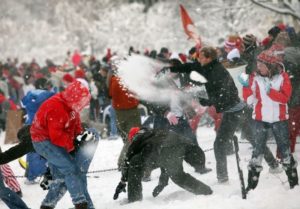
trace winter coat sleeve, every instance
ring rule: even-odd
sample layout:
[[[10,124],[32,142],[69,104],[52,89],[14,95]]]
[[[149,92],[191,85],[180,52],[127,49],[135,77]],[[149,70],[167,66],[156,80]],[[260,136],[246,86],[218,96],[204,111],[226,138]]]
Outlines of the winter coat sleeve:
[[[14,160],[19,158],[28,153],[34,151],[34,149],[31,141],[25,140],[20,143],[9,149],[4,152],[0,153],[0,165],[8,163]]]
[[[171,72],[184,73],[191,73],[192,71],[196,71],[200,73],[201,75],[201,70],[202,68],[200,63],[186,63],[184,64],[171,67],[170,68]]]
[[[292,91],[291,83],[289,77],[287,73],[282,73],[283,78],[283,83],[279,91],[276,90],[272,88],[270,90],[269,96],[272,100],[280,103],[285,104],[289,101]]]
[[[253,89],[252,91],[253,87],[253,84],[254,76],[252,73],[249,77],[249,86],[247,87],[243,87],[243,98],[245,102],[249,105],[252,105],[254,100]]]

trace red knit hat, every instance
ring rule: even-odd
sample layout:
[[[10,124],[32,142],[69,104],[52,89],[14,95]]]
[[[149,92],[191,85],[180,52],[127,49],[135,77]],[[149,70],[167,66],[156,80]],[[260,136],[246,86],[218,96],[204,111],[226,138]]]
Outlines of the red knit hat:
[[[63,76],[63,78],[62,79],[67,82],[70,83],[74,81],[74,78],[71,74],[67,73]]]
[[[272,64],[277,63],[281,63],[283,61],[282,58],[283,57],[277,56],[278,55],[274,54],[274,51],[270,50],[267,50],[263,51],[258,55],[257,60],[262,62]]]
[[[81,69],[77,69],[79,70],[76,70],[74,74],[75,78],[85,78],[86,76],[85,75],[85,71]]]
[[[130,142],[131,144],[134,137],[140,129],[140,127],[132,127],[129,132],[128,135],[128,139]]]

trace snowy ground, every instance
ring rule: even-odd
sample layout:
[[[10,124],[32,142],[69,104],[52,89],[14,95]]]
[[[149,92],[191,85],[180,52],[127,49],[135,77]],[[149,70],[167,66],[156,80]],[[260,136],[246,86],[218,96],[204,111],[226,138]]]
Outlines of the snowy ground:
[[[268,172],[268,167],[264,162],[264,169],[261,174],[260,182],[256,190],[249,193],[247,200],[242,200],[240,192],[240,184],[234,155],[228,156],[229,184],[223,185],[218,184],[216,179],[214,154],[213,151],[206,151],[207,167],[213,168],[213,171],[204,175],[194,173],[192,168],[186,164],[185,170],[197,178],[212,187],[214,193],[209,196],[196,196],[182,189],[170,181],[169,185],[165,189],[157,198],[153,198],[151,194],[158,181],[159,170],[155,170],[152,174],[152,181],[143,183],[143,188],[144,201],[131,204],[124,204],[126,198],[126,194],[122,193],[116,202],[112,198],[115,188],[120,179],[120,173],[116,171],[98,172],[90,174],[89,182],[89,190],[92,198],[97,209],[139,209],[143,208],[152,209],[197,209],[201,208],[210,209],[300,209],[300,186],[290,191],[285,173],[273,175]],[[113,141],[101,140],[89,171],[96,171],[105,169],[116,168],[117,158],[122,145],[121,139]],[[23,193],[23,200],[33,209],[38,209],[43,198],[47,194],[37,185],[24,185],[24,178],[19,178]],[[202,127],[198,129],[198,141],[204,150],[208,150],[213,147],[213,142],[215,134],[212,128]],[[240,146],[241,165],[243,169],[245,178],[247,177],[246,168],[250,157],[251,149],[249,144],[243,143]],[[73,206],[68,193],[58,204],[57,209],[67,209]],[[16,175],[23,175],[24,171],[20,167],[16,161],[10,163]],[[0,143],[3,150],[7,149],[13,145],[3,145],[4,137],[3,132],[0,136]],[[298,143],[295,156],[298,161],[300,160],[300,147]],[[6,208],[6,206],[0,201],[0,208]],[[275,148],[275,144],[269,145],[274,152]]]

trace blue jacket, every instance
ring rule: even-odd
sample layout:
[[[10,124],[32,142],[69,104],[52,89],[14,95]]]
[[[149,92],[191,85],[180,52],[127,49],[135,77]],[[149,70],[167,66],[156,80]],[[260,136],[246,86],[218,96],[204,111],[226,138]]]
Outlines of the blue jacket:
[[[24,107],[28,116],[25,122],[25,124],[31,124],[35,115],[35,114],[42,103],[55,94],[55,93],[50,91],[37,89],[38,90],[33,90],[28,92],[23,98],[22,100],[22,104]]]

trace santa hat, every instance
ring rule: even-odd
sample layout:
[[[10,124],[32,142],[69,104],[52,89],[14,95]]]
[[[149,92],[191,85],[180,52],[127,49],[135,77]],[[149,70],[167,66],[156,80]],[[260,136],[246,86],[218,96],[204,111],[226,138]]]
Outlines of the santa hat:
[[[71,74],[67,73],[63,76],[62,80],[63,78],[63,81],[70,83],[74,81],[74,78]]]
[[[132,142],[134,137],[138,132],[140,129],[140,127],[132,127],[129,132],[128,135],[128,139],[131,144]]]

